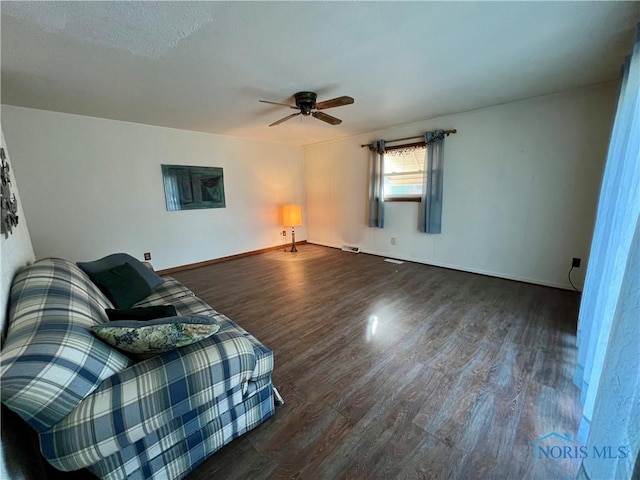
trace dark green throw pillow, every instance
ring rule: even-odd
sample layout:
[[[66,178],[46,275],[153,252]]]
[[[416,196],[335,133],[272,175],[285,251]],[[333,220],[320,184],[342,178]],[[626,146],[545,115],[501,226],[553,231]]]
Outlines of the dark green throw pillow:
[[[140,261],[128,254],[122,253],[116,253],[91,262],[78,262],[77,266],[90,276],[96,273],[101,272],[122,264],[129,263],[145,280],[151,289],[156,288],[165,281],[151,269],[147,267]]]
[[[172,305],[158,305],[160,306],[140,307],[125,309],[106,309],[106,314],[110,321],[127,320],[134,320],[143,321],[169,317],[177,316],[176,308]]]
[[[112,302],[119,309],[128,308],[150,295],[153,292],[147,283],[136,270],[136,269],[127,263],[123,264],[98,273],[90,273],[89,277]]]

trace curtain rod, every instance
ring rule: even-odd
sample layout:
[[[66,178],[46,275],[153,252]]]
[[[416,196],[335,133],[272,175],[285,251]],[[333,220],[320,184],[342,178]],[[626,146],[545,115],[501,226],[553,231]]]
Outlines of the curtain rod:
[[[387,140],[386,143],[390,143],[405,140],[415,139],[420,138],[424,138],[424,135],[407,137],[391,140]],[[444,131],[443,134],[447,136],[451,134],[456,134],[458,130],[454,129],[452,130]],[[367,147],[371,147],[372,144],[363,144],[362,143],[361,148]]]

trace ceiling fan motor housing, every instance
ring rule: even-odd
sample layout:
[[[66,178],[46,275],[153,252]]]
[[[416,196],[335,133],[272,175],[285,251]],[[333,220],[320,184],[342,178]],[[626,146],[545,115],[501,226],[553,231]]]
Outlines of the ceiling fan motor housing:
[[[294,94],[295,102],[296,106],[286,103],[275,102],[264,100],[258,100],[261,102],[289,108],[300,111],[297,113],[293,113],[270,124],[269,127],[279,125],[300,115],[308,116],[312,116],[317,119],[331,125],[338,125],[343,122],[339,119],[323,112],[322,110],[353,104],[355,100],[347,95],[316,103],[317,95],[315,92],[303,91]]]
[[[315,108],[316,104],[317,94],[313,92],[299,92],[294,95],[296,105],[300,108],[302,115],[308,116],[311,114],[311,110]]]

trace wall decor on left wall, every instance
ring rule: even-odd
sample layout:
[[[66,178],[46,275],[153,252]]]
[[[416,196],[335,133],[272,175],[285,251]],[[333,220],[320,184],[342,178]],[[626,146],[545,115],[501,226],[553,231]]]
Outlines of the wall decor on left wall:
[[[18,206],[15,194],[11,194],[10,166],[6,160],[5,149],[0,147],[0,158],[1,162],[0,173],[1,186],[0,189],[0,210],[1,214],[0,233],[4,234],[6,239],[13,232],[13,228],[17,226],[19,218],[17,214]]]
[[[223,176],[223,169],[218,167],[208,167],[177,165],[168,165],[162,164],[162,171],[167,211],[209,208],[226,208]]]

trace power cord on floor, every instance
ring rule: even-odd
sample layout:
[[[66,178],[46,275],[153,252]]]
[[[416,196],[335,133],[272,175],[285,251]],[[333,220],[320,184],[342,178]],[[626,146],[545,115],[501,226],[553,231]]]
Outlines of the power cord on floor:
[[[569,282],[573,288],[576,292],[580,293],[580,292],[573,283],[571,279],[571,274],[573,270],[575,267],[572,266],[568,273],[568,278]]]

